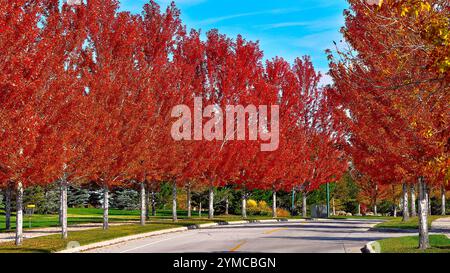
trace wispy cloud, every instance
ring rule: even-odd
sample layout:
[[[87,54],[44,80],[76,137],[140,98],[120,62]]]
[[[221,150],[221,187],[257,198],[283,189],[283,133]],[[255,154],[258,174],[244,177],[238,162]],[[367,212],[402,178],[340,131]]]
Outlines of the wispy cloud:
[[[266,10],[253,12],[239,13],[216,17],[206,19],[198,22],[199,25],[208,25],[213,24],[224,21],[238,18],[265,15],[270,15],[283,14],[297,12],[301,9],[272,9],[270,10]]]
[[[157,0],[158,3],[163,6],[170,4],[173,1],[174,1],[177,6],[179,5],[183,5],[188,6],[197,5],[206,2],[207,0]]]
[[[335,29],[340,27],[344,22],[342,15],[338,17],[326,18],[320,20],[304,21],[297,21],[281,22],[269,24],[262,25],[256,26],[264,30],[277,29],[281,28],[296,27],[304,27],[313,30]]]

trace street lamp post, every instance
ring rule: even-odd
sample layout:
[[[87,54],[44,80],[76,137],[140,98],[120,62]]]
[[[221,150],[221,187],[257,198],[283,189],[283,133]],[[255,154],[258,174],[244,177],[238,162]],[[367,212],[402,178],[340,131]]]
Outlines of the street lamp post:
[[[330,216],[330,190],[329,183],[327,183],[326,186],[326,190],[327,206],[327,218],[331,217]]]

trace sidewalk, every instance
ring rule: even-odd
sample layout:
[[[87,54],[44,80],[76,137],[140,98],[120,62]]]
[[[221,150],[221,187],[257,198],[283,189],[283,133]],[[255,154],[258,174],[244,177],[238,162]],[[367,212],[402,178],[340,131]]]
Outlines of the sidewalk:
[[[24,229],[24,239],[28,239],[38,237],[51,235],[56,234],[61,234],[61,227],[45,227],[47,228]],[[101,223],[87,223],[85,224],[72,225],[68,226],[68,231],[71,232],[76,231],[80,231],[92,229],[101,228],[103,224]],[[15,231],[10,232],[0,233],[0,243],[10,242],[15,240]],[[139,223],[136,221],[128,221],[126,222],[117,222],[109,223],[109,226],[114,226]]]
[[[431,228],[431,232],[443,233],[447,235],[448,236],[450,236],[450,217],[446,217],[444,218],[440,218],[432,222]]]

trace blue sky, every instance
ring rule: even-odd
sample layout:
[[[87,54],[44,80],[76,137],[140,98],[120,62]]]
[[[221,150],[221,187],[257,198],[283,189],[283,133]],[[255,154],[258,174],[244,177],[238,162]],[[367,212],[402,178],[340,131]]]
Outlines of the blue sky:
[[[342,12],[347,6],[346,0],[217,0],[176,0],[176,5],[180,9],[183,22],[188,28],[201,29],[203,34],[208,30],[216,28],[223,33],[235,38],[238,33],[248,40],[259,41],[266,59],[270,59],[276,56],[280,56],[291,62],[297,57],[305,55],[310,55],[317,69],[323,72],[327,71],[327,60],[324,51],[328,48],[333,49],[333,39],[337,42],[342,39],[339,30],[344,23]],[[147,0],[121,0],[121,9],[138,13]],[[168,0],[157,0],[156,2],[161,5],[163,9],[172,1]],[[330,80],[325,77],[322,82],[326,83]]]

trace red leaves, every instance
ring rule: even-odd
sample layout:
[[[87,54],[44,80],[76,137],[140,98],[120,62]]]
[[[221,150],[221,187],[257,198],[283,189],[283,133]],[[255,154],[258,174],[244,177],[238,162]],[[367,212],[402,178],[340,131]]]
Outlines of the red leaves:
[[[0,68],[5,72],[0,75],[1,134],[0,167],[1,178],[29,183],[48,183],[64,175],[72,179],[92,180],[107,186],[119,185],[126,181],[148,181],[153,184],[164,181],[192,182],[194,186],[235,184],[250,189],[254,188],[287,190],[304,184],[313,189],[324,183],[335,181],[347,167],[341,150],[337,148],[342,133],[331,126],[332,122],[326,93],[318,87],[320,76],[315,70],[309,58],[297,59],[292,66],[279,57],[265,64],[258,43],[247,41],[241,36],[231,39],[215,30],[208,32],[206,41],[200,40],[200,33],[193,30],[188,33],[181,23],[178,10],[171,4],[163,14],[154,0],[145,6],[142,16],[118,11],[118,1],[90,0],[87,5],[63,6],[61,11],[50,1],[38,1],[24,12],[19,8],[30,1],[9,2],[2,6],[0,21],[0,47],[6,54],[0,57]],[[224,109],[226,105],[261,106],[280,105],[280,145],[278,151],[261,153],[262,140],[248,140],[250,129],[245,128],[246,140],[176,141],[171,138],[172,107],[185,103],[193,113],[193,100],[200,95],[205,106],[210,105]],[[39,28],[37,19],[44,8],[49,12],[46,23]],[[202,126],[209,121],[202,119]]]
[[[390,1],[379,7],[369,7],[359,1],[350,1],[352,12],[346,12],[346,26],[343,30],[346,40],[351,46],[352,50],[339,52],[340,62],[331,57],[331,74],[336,85],[329,95],[332,101],[336,123],[346,135],[349,143],[345,146],[357,169],[378,183],[401,183],[405,181],[414,181],[419,176],[425,176],[431,184],[444,178],[436,175],[436,168],[429,166],[437,166],[438,160],[448,158],[448,149],[443,145],[449,138],[448,84],[429,69],[430,56],[425,41],[417,34],[423,31],[409,16],[402,16],[400,11],[412,3],[408,1]],[[426,21],[428,16],[416,15]]]

